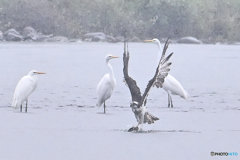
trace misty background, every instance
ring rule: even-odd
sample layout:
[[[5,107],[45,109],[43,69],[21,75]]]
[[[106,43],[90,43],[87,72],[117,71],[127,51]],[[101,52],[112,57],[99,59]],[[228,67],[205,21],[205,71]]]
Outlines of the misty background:
[[[78,38],[89,32],[102,32],[108,35],[115,36],[124,36],[125,33],[130,38],[137,37],[140,39],[149,38],[166,38],[177,39],[186,36],[192,36],[202,40],[204,43],[221,42],[233,42],[240,41],[240,34],[237,34],[240,24],[240,0],[90,0],[73,0],[69,1],[63,0],[0,0],[0,31],[4,32],[9,29],[13,28],[20,32],[26,27],[29,26],[44,34],[49,34],[65,36],[69,38]]]

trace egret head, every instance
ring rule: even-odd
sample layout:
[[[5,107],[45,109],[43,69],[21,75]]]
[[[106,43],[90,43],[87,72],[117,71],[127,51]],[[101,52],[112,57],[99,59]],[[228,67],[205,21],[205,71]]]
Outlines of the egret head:
[[[160,41],[156,38],[155,38],[151,40],[146,40],[143,42],[151,42],[156,43],[160,43]]]
[[[43,72],[39,72],[35,70],[33,70],[28,73],[29,76],[33,76],[39,74],[47,74]]]
[[[108,54],[107,56],[106,54],[106,61],[110,61],[108,60],[115,58],[119,58],[119,57],[111,55],[112,54]]]

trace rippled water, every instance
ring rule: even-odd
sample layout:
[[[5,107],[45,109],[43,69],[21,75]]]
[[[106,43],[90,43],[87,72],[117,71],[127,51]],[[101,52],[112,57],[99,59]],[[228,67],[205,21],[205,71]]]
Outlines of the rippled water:
[[[95,106],[96,100],[96,87],[102,76],[108,72],[104,59],[106,54],[111,54],[121,57],[118,59],[111,60],[117,82],[115,91],[112,97],[107,103],[111,106],[128,107],[130,99],[130,94],[127,87],[123,84],[123,71],[122,73],[123,64],[122,59],[123,47],[122,43],[113,44],[105,43],[43,44],[25,44],[13,43],[9,44],[0,44],[0,57],[1,61],[0,66],[1,79],[0,96],[1,94],[0,106],[10,106],[13,93],[16,85],[20,78],[33,69],[46,72],[48,74],[39,76],[39,84],[37,89],[30,99],[31,106],[48,107],[57,107],[69,105],[80,106]],[[206,108],[238,109],[240,102],[240,77],[239,73],[240,63],[240,46],[214,45],[190,45],[170,44],[168,53],[175,52],[171,60],[172,64],[170,74],[174,76],[183,86],[189,93],[193,102],[186,102],[177,96],[173,96],[174,106],[188,109],[194,107],[208,109]],[[155,44],[135,43],[129,43],[130,59],[129,74],[136,80],[142,91],[144,90],[149,79],[153,76],[155,68],[157,55],[157,48]],[[155,89],[149,94],[148,106],[167,107],[167,95],[163,90]]]
[[[191,100],[187,101],[177,96],[172,96],[174,108],[167,108],[167,93],[159,88],[151,90],[147,104],[149,112],[161,119],[153,125],[144,125],[144,131],[138,134],[126,132],[131,126],[136,125],[136,120],[129,106],[130,98],[130,92],[123,82],[122,61],[123,47],[122,43],[111,44],[107,43],[69,43],[64,44],[14,43],[1,43],[0,48],[0,71],[1,75],[0,92],[0,152],[1,158],[11,160],[21,159],[28,160],[56,159],[60,160],[71,159],[177,159],[210,159],[210,152],[239,152],[239,140],[240,100],[240,46],[214,45],[190,45],[170,44],[168,53],[174,52],[170,74],[176,78],[190,94]],[[157,48],[156,44],[136,43],[129,43],[130,56],[129,73],[136,81],[143,92],[149,80],[154,74],[157,59]],[[22,76],[26,75],[31,69],[46,72],[46,75],[39,75],[39,84],[36,90],[29,98],[29,108],[27,114],[14,111],[10,107],[14,90],[16,85]],[[117,82],[115,90],[111,98],[107,102],[107,114],[102,114],[104,108],[96,108],[96,86],[104,74],[108,72],[105,62],[105,54],[112,54],[122,58],[111,60]]]

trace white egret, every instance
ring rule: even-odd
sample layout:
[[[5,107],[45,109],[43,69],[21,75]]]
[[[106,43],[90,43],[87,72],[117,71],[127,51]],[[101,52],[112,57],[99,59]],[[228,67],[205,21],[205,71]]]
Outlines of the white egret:
[[[26,101],[26,105],[25,112],[27,112],[28,98],[31,93],[36,89],[37,85],[38,79],[37,75],[40,74],[46,74],[42,72],[38,72],[34,70],[33,70],[29,72],[28,75],[25,76],[21,78],[21,79],[18,83],[15,90],[12,105],[13,108],[18,109],[20,106],[20,112],[22,112],[22,105],[24,101]]]
[[[182,98],[187,99],[190,97],[186,90],[184,90],[184,89],[180,83],[172,76],[169,73],[167,77],[165,77],[164,82],[162,87],[168,94],[168,107],[173,107],[172,99],[170,93],[173,95],[178,95]],[[153,42],[157,44],[158,46],[158,51],[157,66],[161,57],[162,48],[161,45],[160,41],[157,39],[155,38],[151,40],[145,40],[145,42]]]
[[[107,55],[106,56],[106,64],[109,69],[109,74],[105,74],[100,81],[97,86],[97,91],[98,97],[96,106],[97,105],[99,108],[104,102],[104,113],[106,113],[105,108],[106,108],[105,101],[110,98],[114,89],[116,85],[116,80],[114,76],[113,68],[112,67],[109,63],[109,60],[115,58],[119,58],[119,57],[109,54]]]

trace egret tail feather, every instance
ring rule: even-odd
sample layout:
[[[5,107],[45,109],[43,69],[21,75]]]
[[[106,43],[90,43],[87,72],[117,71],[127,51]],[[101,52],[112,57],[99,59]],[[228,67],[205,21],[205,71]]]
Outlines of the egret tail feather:
[[[15,109],[19,109],[21,105],[21,102],[19,100],[15,99],[14,99],[12,103],[12,107]]]
[[[185,96],[181,97],[187,100],[189,100],[190,96],[186,90],[184,90],[184,95]]]

